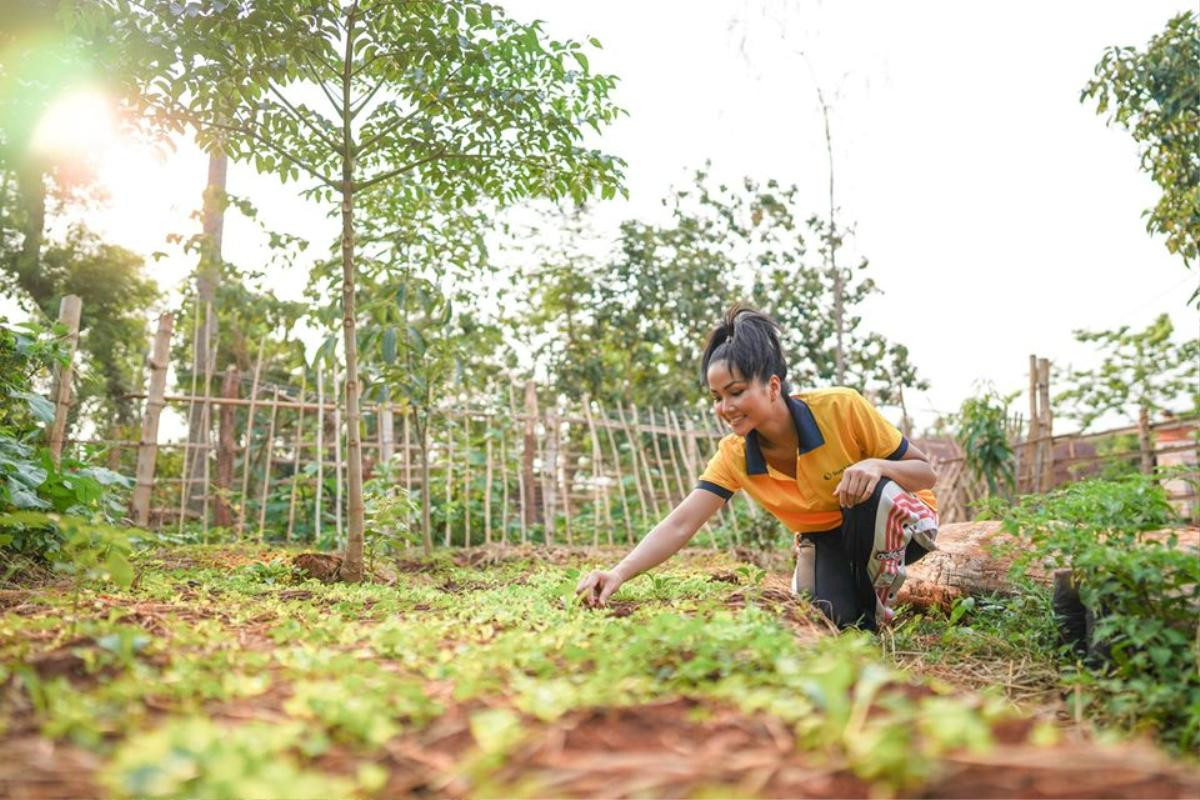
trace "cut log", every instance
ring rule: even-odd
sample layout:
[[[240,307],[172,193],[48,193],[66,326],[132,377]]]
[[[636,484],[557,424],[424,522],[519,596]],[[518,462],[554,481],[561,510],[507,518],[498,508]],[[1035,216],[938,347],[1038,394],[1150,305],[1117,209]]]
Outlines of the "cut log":
[[[938,550],[907,566],[907,578],[896,602],[923,608],[933,606],[950,607],[956,599],[965,595],[996,593],[1010,593],[1015,590],[1008,576],[1016,550],[1010,547],[1016,543],[998,521],[961,522],[941,525],[937,538]],[[1166,541],[1172,533],[1177,536],[1179,548],[1200,549],[1200,528],[1191,527],[1182,529],[1153,531],[1142,534],[1144,540]],[[1033,564],[1026,573],[1030,578],[1049,585],[1053,579],[1053,569]]]

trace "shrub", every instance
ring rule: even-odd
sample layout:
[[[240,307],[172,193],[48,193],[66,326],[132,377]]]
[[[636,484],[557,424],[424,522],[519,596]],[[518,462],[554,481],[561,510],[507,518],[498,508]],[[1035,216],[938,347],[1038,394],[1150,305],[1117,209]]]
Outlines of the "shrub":
[[[1166,528],[1177,521],[1160,482],[1154,476],[1130,475],[1119,480],[1085,480],[1044,496],[1028,496],[1003,513],[1005,528],[1021,539],[1023,546],[1013,565],[1019,571],[1036,561],[1070,569],[1084,605],[1095,618],[1089,646],[1104,657],[1074,663],[1068,681],[1078,688],[1080,700],[1092,714],[1130,730],[1150,730],[1170,744],[1186,751],[1200,744],[1200,645],[1197,641],[1197,620],[1200,615],[1200,554],[1181,548],[1174,534],[1150,539],[1144,531]]]
[[[5,515],[4,533],[0,535],[0,556],[16,554],[56,563],[76,557],[80,546],[80,525],[89,523],[108,527],[124,518],[124,491],[132,486],[130,480],[107,469],[89,466],[66,455],[56,465],[44,443],[44,428],[53,421],[54,406],[35,390],[38,382],[47,382],[50,370],[65,360],[59,329],[47,329],[33,323],[9,326],[0,318],[0,514]]]

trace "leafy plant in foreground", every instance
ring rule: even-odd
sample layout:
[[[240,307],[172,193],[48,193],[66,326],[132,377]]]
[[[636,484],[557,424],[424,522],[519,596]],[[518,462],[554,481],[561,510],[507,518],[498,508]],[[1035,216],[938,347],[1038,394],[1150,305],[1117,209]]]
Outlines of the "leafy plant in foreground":
[[[100,530],[85,532],[87,524],[107,526],[124,516],[124,503],[120,490],[130,487],[128,479],[110,470],[89,466],[66,455],[56,463],[43,443],[45,427],[54,420],[54,406],[34,389],[37,380],[45,380],[50,369],[62,363],[65,356],[59,339],[62,329],[47,329],[33,322],[9,327],[0,320],[0,515],[9,512],[0,535],[0,559],[10,552],[48,561],[65,568],[75,558],[90,558],[83,543]],[[93,565],[81,562],[78,569],[86,573]],[[106,558],[110,549],[105,547],[99,555]]]
[[[1200,743],[1200,644],[1197,640],[1197,620],[1200,616],[1200,553],[1182,548],[1173,533],[1145,536],[1146,531],[1164,528],[1176,521],[1161,484],[1152,476],[1134,475],[1118,481],[1083,481],[1044,496],[1029,496],[1003,514],[1006,529],[1028,545],[1017,553],[1013,569],[1021,570],[1038,561],[1070,569],[1084,606],[1095,616],[1090,647],[1104,656],[1098,663],[1076,663],[1069,681],[1079,687],[1079,702],[1097,716],[1132,730],[1152,730],[1167,743],[1187,751]]]

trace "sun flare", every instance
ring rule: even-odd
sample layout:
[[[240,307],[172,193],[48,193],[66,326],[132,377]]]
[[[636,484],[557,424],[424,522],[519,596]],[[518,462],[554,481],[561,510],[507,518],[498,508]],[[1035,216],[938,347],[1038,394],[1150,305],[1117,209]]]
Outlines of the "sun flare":
[[[58,161],[75,161],[97,165],[118,139],[111,100],[101,91],[94,88],[79,88],[67,92],[51,103],[35,127],[30,145],[33,154]]]

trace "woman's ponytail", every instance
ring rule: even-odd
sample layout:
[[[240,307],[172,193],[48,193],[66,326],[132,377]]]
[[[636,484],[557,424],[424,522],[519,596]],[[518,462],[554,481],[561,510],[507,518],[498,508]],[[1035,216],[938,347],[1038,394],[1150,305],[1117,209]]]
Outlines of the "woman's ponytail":
[[[727,312],[721,323],[716,326],[710,334],[703,354],[701,366],[701,385],[707,385],[707,372],[712,363],[727,362],[739,371],[745,379],[768,381],[772,374],[779,376],[783,391],[787,394],[787,368],[779,338],[780,327],[768,315],[736,302]]]

